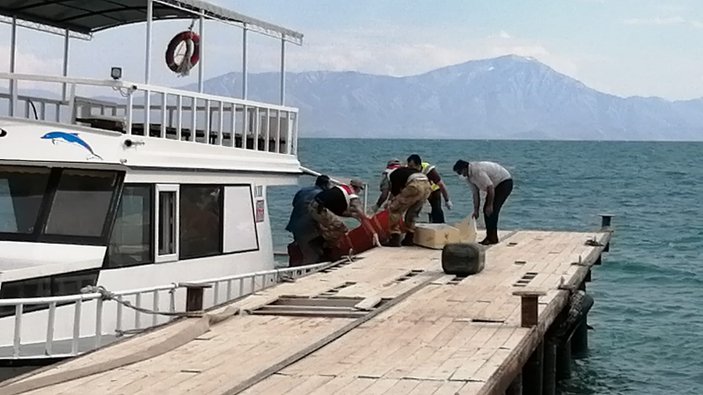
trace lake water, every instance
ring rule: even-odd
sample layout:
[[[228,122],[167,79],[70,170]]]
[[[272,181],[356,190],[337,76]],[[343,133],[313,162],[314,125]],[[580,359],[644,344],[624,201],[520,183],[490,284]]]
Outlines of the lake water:
[[[388,159],[395,157],[404,160],[411,152],[438,166],[448,186],[455,209],[448,213],[448,222],[458,221],[471,211],[471,193],[450,170],[456,159],[497,161],[509,169],[514,176],[515,188],[501,215],[500,229],[541,229],[590,230],[600,227],[600,213],[613,213],[616,231],[611,250],[603,264],[593,272],[593,281],[587,288],[597,301],[588,319],[591,326],[589,358],[576,361],[573,377],[562,389],[567,394],[703,394],[703,271],[701,257],[703,246],[703,143],[489,141],[377,140],[356,140],[305,139],[300,141],[299,153],[302,165],[330,175],[362,178],[371,184],[370,195],[372,203],[378,196],[378,177]],[[279,187],[271,191],[269,204],[277,250],[283,250],[290,237],[284,230],[294,187]]]

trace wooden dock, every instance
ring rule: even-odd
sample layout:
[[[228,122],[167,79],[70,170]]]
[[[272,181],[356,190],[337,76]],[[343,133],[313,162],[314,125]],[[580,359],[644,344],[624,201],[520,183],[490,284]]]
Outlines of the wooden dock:
[[[379,248],[360,255],[356,261],[271,288],[233,303],[241,313],[209,327],[206,333],[195,329],[204,319],[187,318],[70,361],[40,371],[0,387],[0,395],[36,388],[28,394],[71,394],[75,393],[128,394],[182,393],[225,394],[454,394],[553,393],[555,377],[568,373],[571,347],[584,347],[586,319],[579,321],[577,330],[566,333],[563,329],[578,292],[590,278],[592,266],[600,263],[602,252],[609,247],[611,233],[607,228],[596,232],[519,231],[503,235],[503,242],[486,250],[486,267],[481,273],[461,279],[441,272],[441,251],[418,248]],[[140,362],[118,367],[120,358],[156,350],[168,343],[183,344]],[[104,372],[71,379],[98,369]]]

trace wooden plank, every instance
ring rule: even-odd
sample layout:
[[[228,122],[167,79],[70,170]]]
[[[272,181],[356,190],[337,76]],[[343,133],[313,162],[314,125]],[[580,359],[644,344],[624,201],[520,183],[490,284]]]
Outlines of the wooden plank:
[[[364,395],[378,395],[386,393],[389,389],[396,385],[400,380],[396,379],[386,379],[382,378],[380,379],[376,379],[375,382],[364,391]]]
[[[465,395],[472,395],[477,393],[482,390],[485,384],[482,382],[466,382],[456,393],[456,394]]]
[[[437,390],[431,393],[428,393],[428,395],[455,395],[465,384],[465,382],[459,381],[445,381]]]
[[[256,385],[249,388],[241,393],[243,395],[261,395],[269,393],[269,389],[287,380],[287,376],[278,374],[274,374]]]
[[[310,395],[326,395],[335,393],[349,384],[356,379],[350,376],[338,376],[333,379],[327,382],[321,386],[316,390],[310,393]]]
[[[344,395],[352,395],[361,394],[365,393],[366,388],[370,387],[377,380],[368,378],[355,378],[352,382],[347,385],[339,390],[335,392],[335,394]]]
[[[407,394],[410,395],[425,395],[430,394],[436,391],[443,385],[444,381],[421,381],[412,391]]]
[[[421,382],[417,380],[410,380],[402,379],[387,391],[383,394],[406,394],[410,392],[416,388]]]
[[[453,373],[450,380],[457,380],[462,381],[473,380],[475,374],[496,352],[510,337],[515,331],[516,327],[498,327],[493,333],[489,339],[484,343],[473,343],[478,347],[478,351],[466,360],[464,364]]]
[[[281,392],[278,394],[285,395],[306,395],[323,385],[334,379],[334,376],[328,376],[315,375],[311,376],[306,376],[305,381],[292,388],[288,388],[286,392]],[[262,394],[267,393],[265,392],[259,392]],[[266,392],[272,394],[273,392]]]

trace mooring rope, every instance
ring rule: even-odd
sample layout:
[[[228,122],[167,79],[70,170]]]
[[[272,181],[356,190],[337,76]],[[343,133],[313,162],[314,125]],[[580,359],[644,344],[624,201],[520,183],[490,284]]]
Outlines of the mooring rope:
[[[199,312],[173,312],[153,310],[134,305],[129,301],[125,301],[118,295],[102,286],[86,286],[80,290],[84,293],[100,293],[102,300],[112,300],[124,306],[146,314],[151,314],[169,316],[193,318],[203,317],[203,313]]]

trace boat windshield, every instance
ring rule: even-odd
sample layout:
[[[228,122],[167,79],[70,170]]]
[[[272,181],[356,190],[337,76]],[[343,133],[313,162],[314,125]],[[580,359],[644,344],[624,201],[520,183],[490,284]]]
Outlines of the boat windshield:
[[[106,223],[113,213],[122,175],[116,171],[77,169],[66,169],[20,166],[0,166],[0,239],[55,242],[71,238],[103,238],[106,234]]]

